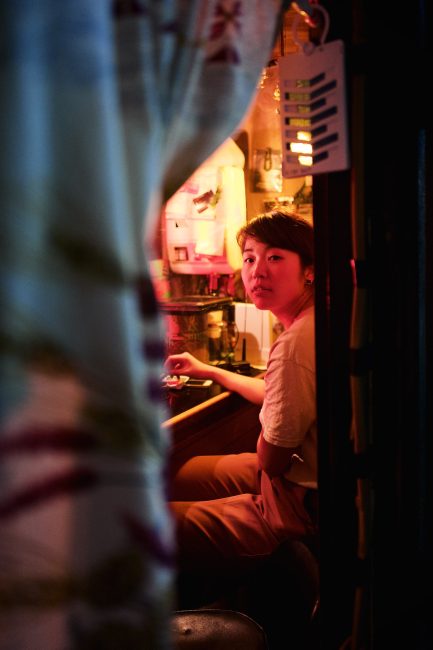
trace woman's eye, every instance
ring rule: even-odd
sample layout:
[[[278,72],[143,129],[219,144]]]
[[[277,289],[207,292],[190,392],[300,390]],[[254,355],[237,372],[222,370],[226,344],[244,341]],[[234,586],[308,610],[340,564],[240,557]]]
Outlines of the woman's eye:
[[[243,259],[245,260],[243,260],[245,264],[250,264],[254,261],[253,258],[249,257],[245,258]]]
[[[272,261],[280,260],[283,258],[279,255],[274,254],[269,257],[269,260]]]

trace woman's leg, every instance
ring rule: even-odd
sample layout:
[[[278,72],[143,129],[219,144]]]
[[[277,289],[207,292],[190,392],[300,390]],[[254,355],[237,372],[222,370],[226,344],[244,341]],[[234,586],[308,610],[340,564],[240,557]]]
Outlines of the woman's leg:
[[[261,515],[261,499],[259,495],[242,494],[224,498],[194,502],[170,502],[176,520],[178,560],[177,565],[177,585],[178,607],[183,608],[196,607],[206,605],[223,596],[230,599],[249,572],[263,562],[278,545],[278,541]]]
[[[232,505],[224,505],[229,497],[241,495],[241,501],[248,499],[257,492],[259,486],[256,454],[252,453],[218,456],[204,456],[192,458],[177,471],[172,480],[170,505],[175,516],[177,531],[178,554],[177,590],[179,608],[195,607],[211,602],[223,594],[227,594],[239,576],[240,567],[236,561],[226,564],[224,547],[237,532],[229,530],[233,514],[229,514]],[[235,517],[245,518],[240,512]]]
[[[170,505],[175,517],[177,532],[179,591],[180,601],[185,606],[196,606],[188,598],[198,596],[198,602],[210,602],[206,595],[220,593],[269,557],[282,541],[288,537],[302,537],[307,531],[306,524],[309,518],[304,509],[303,504],[306,489],[299,486],[274,484],[258,470],[256,454],[247,453],[237,455],[197,457],[187,462],[173,478],[173,500]]]
[[[179,561],[182,566],[215,565],[227,566],[231,561],[235,564],[271,554],[284,539],[308,537],[315,527],[304,505],[306,489],[287,480],[283,477],[270,480],[266,474],[258,471],[256,454],[246,453],[237,455],[196,457],[187,462],[176,476],[173,486],[173,500],[169,503],[176,519]]]
[[[257,458],[255,453],[234,454],[209,456],[197,456],[186,462],[177,472],[171,480],[170,501],[198,501],[214,499],[245,493],[257,494],[259,489]]]

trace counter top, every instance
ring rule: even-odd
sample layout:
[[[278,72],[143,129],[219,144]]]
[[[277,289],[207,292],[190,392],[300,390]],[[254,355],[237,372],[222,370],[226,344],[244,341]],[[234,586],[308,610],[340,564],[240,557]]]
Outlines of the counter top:
[[[167,404],[171,417],[168,423],[178,421],[180,416],[187,417],[190,411],[195,412],[199,406],[200,409],[225,399],[230,392],[216,382],[212,382],[211,386],[206,387],[188,386],[188,383],[179,389],[173,388],[167,388],[165,393]],[[264,377],[264,371],[251,368],[250,370],[251,376],[260,377]]]
[[[171,415],[171,419],[184,413],[192,409],[225,392],[225,389],[214,381],[210,387],[190,387],[186,385],[179,389],[165,389],[165,394],[168,410]]]
[[[260,429],[259,414],[261,405],[252,404],[235,392],[230,392],[214,382],[208,389],[194,388],[183,388],[173,395],[175,391],[171,390],[168,399],[172,398],[175,402],[171,417],[162,424],[163,428],[170,430],[172,438],[170,451],[171,463],[178,465],[194,455],[206,454],[235,453],[242,451],[254,451]],[[263,377],[264,372],[260,371],[259,377]]]

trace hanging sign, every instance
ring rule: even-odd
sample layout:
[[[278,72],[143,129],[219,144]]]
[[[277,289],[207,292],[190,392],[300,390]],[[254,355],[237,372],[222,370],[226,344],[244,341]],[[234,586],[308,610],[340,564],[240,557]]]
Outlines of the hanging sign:
[[[316,46],[311,43],[299,43],[302,52],[284,56],[279,59],[280,97],[280,109],[283,153],[282,168],[283,177],[287,178],[310,175],[347,169],[349,165],[344,64],[344,42],[338,40]]]

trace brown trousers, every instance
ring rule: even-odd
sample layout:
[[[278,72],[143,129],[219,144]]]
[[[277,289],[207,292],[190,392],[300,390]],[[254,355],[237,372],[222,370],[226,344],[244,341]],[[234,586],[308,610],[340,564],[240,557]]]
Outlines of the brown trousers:
[[[242,563],[247,567],[258,560],[267,558],[285,539],[305,539],[317,534],[317,523],[315,514],[309,504],[315,501],[316,491],[307,489],[289,481],[283,476],[271,480],[266,473],[259,470],[255,452],[219,456],[197,456],[186,462],[179,470],[173,480],[170,506],[174,514],[176,524],[179,568],[198,571],[208,567],[229,569],[231,564],[237,571]]]

